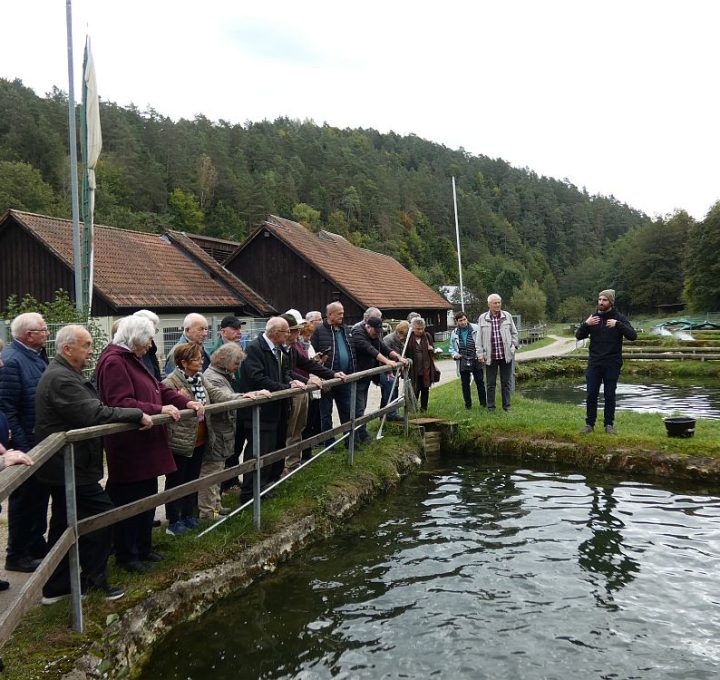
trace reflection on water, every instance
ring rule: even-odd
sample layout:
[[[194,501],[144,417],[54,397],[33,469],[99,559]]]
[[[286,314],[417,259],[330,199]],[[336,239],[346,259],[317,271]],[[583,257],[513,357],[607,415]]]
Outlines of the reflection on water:
[[[716,385],[648,384],[619,383],[617,389],[617,409],[644,412],[654,412],[668,415],[680,413],[697,418],[720,418],[720,387]],[[545,400],[556,403],[573,403],[584,406],[586,396],[584,383],[579,383],[577,379],[569,380],[558,379],[541,385],[528,385],[518,386],[519,393],[528,398]],[[602,408],[603,397],[601,388],[599,408]]]
[[[155,653],[142,678],[221,680],[232,678],[649,678],[716,678],[720,670],[718,573],[720,569],[720,498],[695,492],[675,493],[648,484],[618,481],[606,477],[536,472],[467,462],[445,470],[437,470],[405,480],[399,491],[379,500],[350,523],[343,534],[307,551],[239,595],[227,599],[198,621],[180,627]]]

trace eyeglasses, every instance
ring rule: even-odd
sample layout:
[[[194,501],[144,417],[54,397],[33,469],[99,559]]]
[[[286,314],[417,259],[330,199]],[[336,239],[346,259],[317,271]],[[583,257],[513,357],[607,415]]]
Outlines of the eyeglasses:
[[[45,328],[37,329],[30,329],[26,332],[33,333],[33,332],[40,333],[47,333],[50,331],[49,330],[46,326]]]

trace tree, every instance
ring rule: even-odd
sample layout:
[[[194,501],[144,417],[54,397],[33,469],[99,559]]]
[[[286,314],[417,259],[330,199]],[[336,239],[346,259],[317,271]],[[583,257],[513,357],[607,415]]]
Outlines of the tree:
[[[168,208],[172,225],[176,230],[194,233],[201,233],[204,229],[204,215],[198,204],[197,199],[191,194],[183,192],[180,188],[175,188],[168,198]]]
[[[534,324],[544,320],[547,297],[535,280],[532,283],[525,281],[518,288],[512,296],[510,303],[510,308],[514,314],[520,314],[525,324]]]
[[[504,266],[495,279],[493,284],[494,288],[493,292],[497,293],[504,299],[510,299],[513,295],[514,291],[521,286],[524,278],[523,274],[517,266],[507,264]]]
[[[53,214],[56,203],[56,199],[52,187],[43,181],[40,172],[27,163],[21,162],[0,161],[0,215],[9,208],[47,214]]]
[[[720,247],[720,202],[713,205],[703,221],[690,228],[686,256],[686,270],[685,295],[691,308],[696,311],[714,311],[720,309]]]
[[[317,232],[322,228],[320,211],[305,203],[299,203],[294,206],[292,212],[292,219],[304,225],[312,231]]]
[[[591,303],[586,298],[579,296],[573,296],[564,300],[559,307],[556,316],[559,321],[575,323],[580,323],[587,317],[592,307]]]

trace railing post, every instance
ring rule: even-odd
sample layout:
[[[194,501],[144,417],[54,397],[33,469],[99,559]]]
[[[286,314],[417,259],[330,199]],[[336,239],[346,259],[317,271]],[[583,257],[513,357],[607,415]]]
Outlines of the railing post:
[[[355,437],[356,406],[357,384],[357,379],[351,383],[350,410],[350,418],[351,428],[349,432],[348,461],[349,465],[353,465],[354,461]]]
[[[259,530],[261,526],[261,498],[260,494],[261,490],[261,479],[260,456],[261,443],[260,438],[261,434],[260,429],[260,406],[254,406],[252,416],[253,440],[253,454],[255,461],[255,468],[253,488],[253,515],[255,528]]]
[[[84,632],[84,628],[80,574],[79,550],[77,528],[76,485],[74,465],[74,445],[71,443],[65,446],[64,455],[65,488],[66,504],[66,515],[68,527],[73,531],[74,541],[68,553],[72,611],[73,619],[73,630],[80,633]]]
[[[410,380],[408,380],[408,370],[406,367],[403,372],[404,407],[403,411],[404,427],[404,435],[406,439],[409,435],[409,408],[408,404],[410,403],[409,395],[409,391],[411,388]]]

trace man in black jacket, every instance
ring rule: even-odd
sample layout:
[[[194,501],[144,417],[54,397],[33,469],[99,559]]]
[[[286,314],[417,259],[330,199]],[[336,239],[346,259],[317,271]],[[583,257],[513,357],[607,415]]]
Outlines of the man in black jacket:
[[[42,375],[35,394],[36,427],[35,434],[38,442],[52,433],[116,422],[139,423],[144,430],[152,426],[152,419],[138,408],[116,408],[103,405],[90,381],[83,376],[83,370],[92,356],[92,339],[90,333],[81,325],[70,325],[59,329],[56,338],[56,356]],[[115,506],[99,483],[103,476],[103,452],[101,439],[97,438],[75,443],[74,448],[77,515],[80,520],[109,510]],[[111,546],[111,528],[103,528],[79,538],[79,548],[83,590],[98,590],[104,593],[107,599],[116,600],[124,594],[122,589],[107,584],[106,568]],[[53,503],[47,544],[52,548],[67,526],[63,452],[59,451],[35,473],[39,482],[49,488]],[[43,604],[51,604],[70,594],[69,565],[67,555],[43,587]]]
[[[576,339],[590,338],[589,357],[586,375],[587,386],[586,423],[582,431],[584,433],[592,432],[596,421],[598,397],[601,383],[604,387],[604,429],[609,434],[617,434],[614,424],[616,388],[622,365],[623,338],[633,341],[637,339],[637,333],[626,318],[615,310],[615,290],[607,289],[599,293],[597,311],[589,316],[579,327],[576,332]]]
[[[276,392],[292,388],[304,388],[304,383],[292,377],[290,360],[283,348],[289,334],[289,326],[287,321],[280,317],[272,317],[267,321],[264,333],[253,340],[247,347],[247,355],[240,368],[239,389],[242,393],[265,389],[271,392]],[[283,399],[263,404],[260,408],[260,455],[262,455],[285,447],[289,407],[289,399]],[[252,412],[255,407],[240,409],[238,413],[238,426],[244,425],[247,439],[243,460],[250,460],[254,454],[254,438],[252,424]],[[279,479],[284,468],[284,460],[281,459],[261,469],[261,483],[263,487],[271,484]],[[241,504],[252,498],[254,473],[244,475],[240,496]]]
[[[343,324],[344,314],[344,306],[339,302],[331,302],[326,309],[326,319],[315,331],[311,339],[311,343],[319,355],[323,365],[335,372],[341,372],[347,375],[356,371],[356,363],[352,348],[346,328]],[[340,423],[347,423],[350,419],[350,406],[351,388],[350,384],[342,384],[334,387],[327,392],[323,392],[320,405],[322,431],[332,430],[332,410],[334,401],[337,407]],[[328,447],[335,439],[329,439],[325,443]]]
[[[390,357],[397,354],[393,351],[388,351],[381,341],[382,327],[382,321],[380,317],[370,315],[366,320],[355,325],[350,333],[351,344],[357,363],[357,370],[362,371],[375,368],[380,364],[387,365],[395,368],[398,364]],[[357,419],[364,414],[367,403],[369,386],[372,379],[368,377],[358,381],[356,394],[355,415]],[[358,442],[363,443],[369,439],[366,426],[364,423],[357,430],[356,437]],[[398,357],[401,362],[406,363],[405,359]]]

